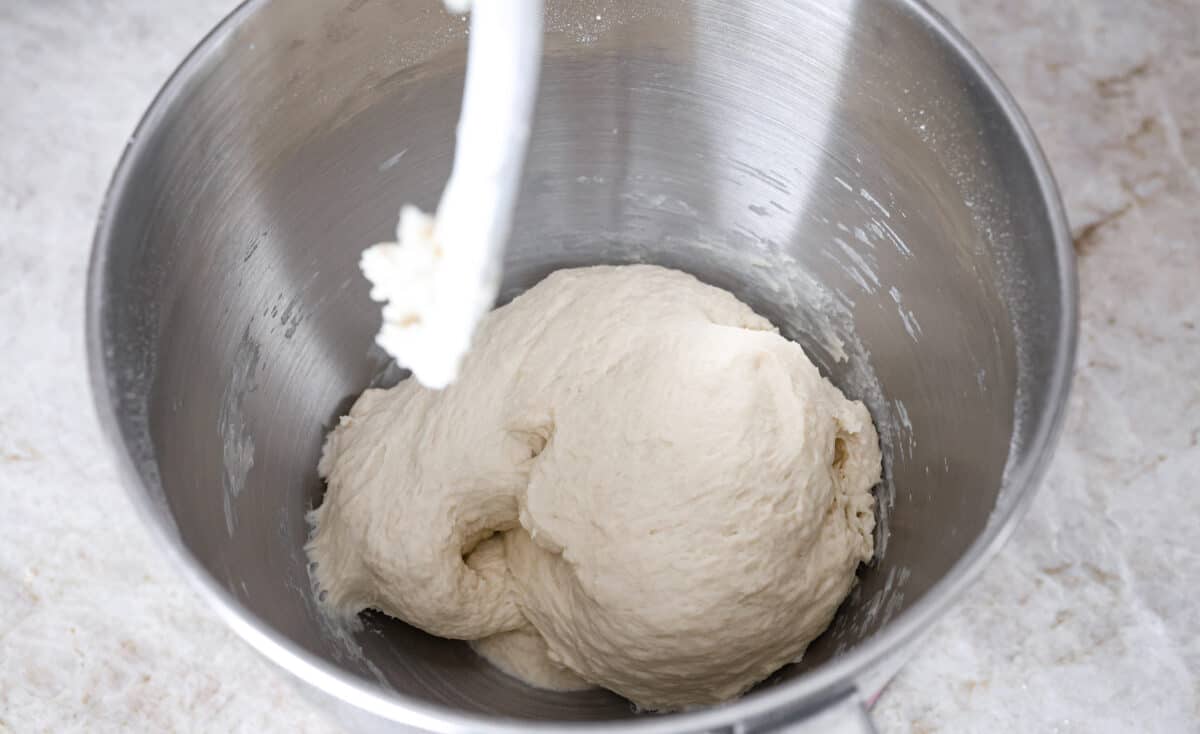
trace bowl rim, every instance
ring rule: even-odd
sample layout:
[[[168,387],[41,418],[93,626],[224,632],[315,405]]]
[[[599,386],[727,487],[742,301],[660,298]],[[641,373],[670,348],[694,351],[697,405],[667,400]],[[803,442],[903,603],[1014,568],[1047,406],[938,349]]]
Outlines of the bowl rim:
[[[120,479],[140,517],[190,583],[236,633],[264,656],[318,690],[366,712],[395,722],[446,734],[485,730],[493,732],[619,731],[643,734],[719,729],[762,718],[785,722],[843,700],[845,696],[874,693],[858,691],[856,681],[882,659],[900,654],[950,608],[1004,545],[1028,508],[1047,469],[1063,425],[1071,384],[1078,332],[1078,285],[1072,239],[1054,176],[1031,127],[1009,91],[966,38],[924,0],[882,0],[906,10],[950,47],[1000,108],[1032,168],[1050,224],[1060,277],[1058,337],[1049,380],[1049,407],[1034,414],[1035,426],[1025,455],[1008,458],[1001,491],[1017,493],[1014,501],[995,509],[987,527],[943,578],[934,583],[921,599],[859,645],[796,679],[715,707],[663,716],[598,722],[538,721],[469,713],[406,696],[344,670],[309,651],[271,627],[223,587],[186,548],[172,522],[164,522],[150,495],[156,481],[144,473],[121,432],[120,401],[109,375],[103,317],[106,312],[104,277],[115,238],[112,214],[130,182],[132,172],[148,138],[189,80],[229,42],[240,23],[272,0],[244,0],[200,40],[159,89],[128,140],[104,196],[93,239],[85,299],[86,348],[92,394],[101,427],[118,461]]]

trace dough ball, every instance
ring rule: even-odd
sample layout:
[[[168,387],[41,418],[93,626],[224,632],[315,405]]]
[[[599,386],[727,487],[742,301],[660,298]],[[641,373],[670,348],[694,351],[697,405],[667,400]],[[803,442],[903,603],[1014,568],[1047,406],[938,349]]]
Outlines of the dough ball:
[[[798,657],[827,624],[855,581],[855,568],[872,556],[873,500],[870,489],[881,478],[880,450],[868,412],[820,376],[803,351],[732,295],[677,271],[652,266],[590,267],[557,272],[484,320],[457,383],[435,392],[409,380],[388,391],[368,390],[328,438],[320,469],[329,486],[308,549],[329,602],[348,613],[374,607],[440,636],[479,641],[475,648],[505,670],[543,687],[572,688],[584,682],[612,689],[647,710],[670,710],[727,701]]]

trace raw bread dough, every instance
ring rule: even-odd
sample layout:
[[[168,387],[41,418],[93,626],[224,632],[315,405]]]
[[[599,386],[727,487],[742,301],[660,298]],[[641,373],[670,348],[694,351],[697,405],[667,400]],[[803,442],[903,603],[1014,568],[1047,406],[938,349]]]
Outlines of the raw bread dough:
[[[440,636],[481,641],[476,648],[506,670],[540,686],[569,688],[588,683],[612,689],[645,709],[669,710],[732,699],[799,655],[825,627],[855,581],[855,569],[873,555],[873,485],[880,479],[881,461],[876,432],[866,409],[822,378],[800,348],[732,295],[677,271],[641,265],[561,270],[484,319],[457,383],[435,392],[409,379],[389,390],[367,390],[327,439],[319,468],[329,485],[308,547],[318,583],[336,609],[350,613],[373,607]]]

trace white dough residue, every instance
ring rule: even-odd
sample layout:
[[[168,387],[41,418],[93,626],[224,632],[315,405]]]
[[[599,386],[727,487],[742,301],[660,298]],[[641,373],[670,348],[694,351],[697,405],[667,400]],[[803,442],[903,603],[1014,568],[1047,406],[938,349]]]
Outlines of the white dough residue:
[[[800,348],[732,295],[675,270],[636,265],[561,270],[483,320],[457,382],[440,392],[408,379],[390,390],[366,390],[327,440],[319,468],[329,485],[308,548],[317,582],[335,609],[350,614],[372,607],[443,637],[480,641],[475,648],[510,673],[542,687],[604,686],[650,711],[713,704],[735,697],[800,655],[829,622],[854,583],[856,567],[873,555],[873,486],[880,478],[882,456],[868,411],[824,379]]]

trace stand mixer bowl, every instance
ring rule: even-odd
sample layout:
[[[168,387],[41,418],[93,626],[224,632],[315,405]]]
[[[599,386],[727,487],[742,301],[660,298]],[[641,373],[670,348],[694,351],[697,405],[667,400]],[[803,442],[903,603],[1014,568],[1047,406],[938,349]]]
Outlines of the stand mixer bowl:
[[[391,237],[401,201],[433,209],[449,172],[465,64],[465,23],[432,0],[329,0],[319,3],[251,0],[234,12],[186,60],[150,107],[117,171],[97,230],[88,293],[88,340],[96,399],[138,507],[185,575],[247,641],[304,682],[303,688],[358,728],[383,731],[760,731],[786,726],[869,726],[861,711],[1009,535],[1046,465],[1064,410],[1077,329],[1074,262],[1062,208],[1045,160],[1011,97],[959,35],[918,0],[640,0],[636,3],[548,0],[544,66],[524,181],[505,267],[504,300],[556,269],[596,263],[651,262],[678,268],[730,290],[802,344],[824,373],[851,397],[865,400],[880,428],[887,476],[879,488],[878,552],[829,629],[803,657],[739,701],[701,711],[637,717],[626,702],[604,691],[556,693],[530,689],[482,662],[464,643],[437,639],[382,615],[368,614],[357,631],[333,625],[316,606],[303,548],[309,529],[305,516],[324,492],[315,470],[324,434],[365,387],[398,377],[372,343],[380,315],[356,266],[362,248]]]

